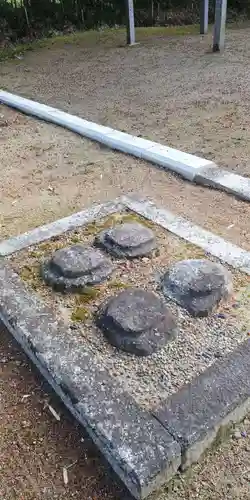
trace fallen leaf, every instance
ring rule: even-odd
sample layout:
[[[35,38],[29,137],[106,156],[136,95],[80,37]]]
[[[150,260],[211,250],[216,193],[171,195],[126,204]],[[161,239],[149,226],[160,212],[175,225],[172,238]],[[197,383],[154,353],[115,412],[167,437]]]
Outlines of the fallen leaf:
[[[68,472],[66,467],[63,467],[63,479],[65,487],[67,485],[68,485],[69,480],[68,479]]]
[[[57,421],[60,421],[60,416],[54,409],[51,405],[48,405],[48,409],[49,409],[51,413]]]

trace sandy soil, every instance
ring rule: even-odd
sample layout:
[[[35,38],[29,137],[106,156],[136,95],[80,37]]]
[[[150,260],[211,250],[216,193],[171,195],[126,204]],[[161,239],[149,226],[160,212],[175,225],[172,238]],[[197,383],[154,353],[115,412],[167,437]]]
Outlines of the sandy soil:
[[[2,64],[0,71],[1,84],[13,91],[68,109],[85,117],[167,143],[209,157],[234,169],[238,163],[241,172],[247,174],[248,151],[246,142],[249,117],[248,54],[247,48],[250,43],[250,30],[228,34],[228,49],[223,57],[206,53],[208,42],[195,37],[175,40],[158,40],[136,47],[130,53],[123,48],[91,50],[73,46],[53,51],[44,50],[26,55],[23,60]],[[249,218],[250,205],[225,194],[194,186],[138,160],[108,150],[61,129],[46,125],[0,106],[0,238],[10,236],[71,213],[99,201],[113,198],[121,193],[133,192],[153,198],[158,203],[250,250]],[[40,381],[30,372],[27,363],[10,341],[1,335],[0,354],[0,427],[0,492],[3,500],[33,500],[41,498],[64,500],[71,498],[86,500],[125,500],[126,496],[114,479],[110,480],[91,446],[85,449],[85,442],[80,444],[80,434],[68,416],[62,413],[61,423],[56,423],[44,407],[47,397]],[[227,498],[234,500],[250,499],[249,457],[250,451],[250,422],[245,425],[248,437],[237,440],[230,439],[216,453],[212,452],[194,469],[191,475],[174,482],[172,491],[163,492],[160,500],[195,499],[223,500]],[[79,461],[69,470],[70,484],[65,490],[62,480],[62,467],[75,461]]]
[[[126,493],[116,479],[110,476],[107,465],[101,462],[96,449],[88,438],[73,421],[70,416],[55,398],[45,390],[49,389],[40,377],[32,371],[26,357],[22,354],[18,345],[13,342],[7,334],[1,331],[0,356],[0,494],[1,500],[67,500],[71,499],[80,500],[117,500],[121,498],[127,499]],[[63,480],[63,467],[68,467],[68,474],[69,482],[66,487]],[[48,408],[49,403],[61,418],[60,423],[55,419]]]
[[[2,238],[19,233],[80,210],[96,202],[112,199],[120,194],[133,193],[153,198],[160,205],[191,220],[250,250],[250,236],[249,227],[250,205],[226,194],[191,184],[146,163],[123,154],[114,152],[63,129],[52,126],[24,116],[0,105],[1,124],[0,133],[0,158],[1,172],[0,195],[0,234]]]
[[[37,122],[1,107],[5,125],[1,130],[0,162],[2,166],[0,191],[1,237],[9,236],[78,210],[94,201],[109,199],[120,193],[134,190],[154,198],[161,204],[221,234],[246,248],[250,249],[249,222],[249,205],[224,194],[194,186],[143,163],[109,151],[60,129]],[[62,423],[58,424],[44,408],[44,404],[48,399],[44,392],[44,387],[31,372],[20,351],[1,336],[1,371],[0,398],[2,402],[0,413],[1,466],[0,471],[1,496],[6,500],[35,500],[46,497],[52,500],[65,500],[71,498],[86,500],[106,499],[111,500],[126,499],[126,495],[114,481],[107,476],[107,468],[102,466],[93,447],[86,447],[80,441],[80,433],[67,415],[62,417]],[[250,454],[250,438],[246,437],[236,441],[231,439],[214,453],[212,452],[186,476],[174,482],[170,491],[163,491],[160,500],[198,499],[203,500],[223,500],[229,495],[232,500],[250,500],[249,458]],[[62,480],[62,467],[79,460],[69,471],[70,484],[66,490]],[[23,404],[22,397],[27,394],[31,394]],[[250,429],[249,422],[246,426],[249,437]]]
[[[205,37],[198,36],[157,38],[149,39],[132,49],[119,46],[119,41],[113,38],[113,46],[102,45],[87,48],[80,40],[78,45],[69,45],[51,50],[41,49],[37,57],[37,52],[26,53],[23,60],[1,64],[0,73],[1,85],[13,92],[68,110],[85,118],[158,141],[214,160],[223,166],[250,176],[249,158],[250,150],[249,134],[250,114],[249,61],[250,29],[227,31],[227,46],[224,55],[210,53],[211,36]]]
[[[6,500],[131,500],[131,496],[123,489],[106,464],[101,461],[95,448],[51,393],[46,392],[47,386],[31,368],[26,358],[8,335],[1,332],[0,359],[0,498]],[[220,446],[206,455],[203,460],[184,475],[178,477],[166,488],[160,492],[159,500],[226,500],[250,500],[250,470],[249,466],[250,446],[250,421],[246,420],[236,431],[242,431],[243,435],[240,439],[234,439],[235,432]],[[57,422],[48,409],[48,403],[60,414],[61,421]],[[69,484],[65,486],[63,480],[63,467],[68,467]]]

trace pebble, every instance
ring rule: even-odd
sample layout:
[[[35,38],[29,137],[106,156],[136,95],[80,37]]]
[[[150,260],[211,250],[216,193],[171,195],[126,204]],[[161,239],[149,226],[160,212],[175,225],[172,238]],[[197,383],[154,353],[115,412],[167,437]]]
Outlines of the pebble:
[[[77,325],[73,323],[71,324],[70,325],[70,329],[73,330],[77,330],[78,329],[78,325]]]
[[[22,421],[22,426],[23,428],[27,428],[31,426],[31,423],[27,421]]]
[[[234,432],[233,437],[236,441],[237,440],[241,439],[242,435],[240,431],[238,431],[238,430]]]
[[[232,308],[236,308],[235,309],[240,307],[240,304],[238,303],[233,303],[232,306]]]
[[[223,357],[223,354],[219,351],[218,351],[214,353],[214,357],[218,359],[219,358]]]
[[[218,313],[217,316],[219,319],[226,319],[226,315],[222,313]]]
[[[211,358],[211,354],[208,352],[203,352],[202,355],[202,357],[206,359],[210,359]]]

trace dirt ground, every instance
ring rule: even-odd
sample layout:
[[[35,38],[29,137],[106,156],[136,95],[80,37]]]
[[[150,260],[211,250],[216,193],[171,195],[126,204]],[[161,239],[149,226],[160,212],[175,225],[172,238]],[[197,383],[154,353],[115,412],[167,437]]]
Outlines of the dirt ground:
[[[248,135],[250,120],[249,54],[250,46],[250,28],[242,30],[228,30],[226,40],[227,46],[224,54],[213,54],[210,50],[212,42],[211,36],[163,37],[148,38],[138,45],[130,49],[119,46],[120,38],[113,37],[110,44],[103,44],[100,36],[100,45],[88,47],[86,41],[57,47],[26,53],[23,59],[1,64],[0,75],[1,86],[14,92],[64,109],[88,119],[145,137],[213,160],[222,166],[249,176],[250,172],[249,162],[250,146]]]
[[[0,355],[0,494],[1,500],[36,500],[40,499],[57,500],[66,500],[70,499],[83,500],[114,500],[126,497],[126,493],[118,482],[108,474],[108,467],[100,459],[94,446],[56,399],[46,392],[47,387],[41,378],[31,368],[27,360],[16,343],[11,340],[7,333],[1,332]],[[61,419],[59,423],[50,412],[48,404],[54,408]],[[63,479],[63,467],[67,467],[69,483],[65,485]]]
[[[221,192],[194,185],[144,162],[100,146],[61,128],[43,123],[0,106],[0,113],[2,122],[0,138],[0,158],[1,172],[0,195],[0,233],[2,238],[11,236],[80,210],[97,202],[113,199],[121,194],[133,193],[152,198],[158,204],[189,219],[245,248],[250,250],[250,238],[249,225],[250,205]]]
[[[221,56],[206,53],[209,42],[196,37],[149,41],[128,51],[123,48],[111,48],[106,52],[101,47],[89,49],[73,46],[26,54],[23,60],[1,64],[0,69],[1,84],[12,91],[52,104],[103,124],[107,124],[209,157],[234,169],[238,163],[241,172],[247,175],[248,146],[247,137],[249,96],[247,47],[250,42],[250,30],[228,33],[228,50]],[[0,237],[4,238],[67,215],[97,202],[113,198],[123,193],[139,193],[209,229],[250,251],[249,215],[250,205],[225,194],[189,184],[146,163],[109,150],[66,131],[29,118],[0,106]],[[57,402],[44,392],[45,387],[37,376],[32,373],[24,357],[7,336],[1,334],[0,353],[0,495],[3,500],[35,500],[41,498],[64,500],[72,498],[82,500],[125,500],[129,497],[98,457],[95,449],[86,438],[81,443],[81,433]],[[195,499],[208,500],[250,500],[250,424],[248,420],[240,429],[245,431],[240,439],[229,438],[222,447],[210,453],[185,476],[180,477],[161,493],[160,500]],[[48,399],[63,417],[57,423],[46,406]],[[69,487],[63,485],[62,468],[77,462],[68,469]]]
[[[47,386],[32,369],[26,358],[21,352],[17,344],[13,342],[7,334],[1,332],[0,357],[0,494],[1,500],[131,500],[131,496],[124,490],[119,482],[99,456],[95,447],[51,393],[46,392]],[[237,440],[232,437],[214,452],[207,454],[203,461],[197,465],[184,476],[177,477],[166,489],[161,492],[158,500],[185,500],[198,498],[204,500],[248,500],[250,496],[250,471],[249,464],[250,442],[250,422],[247,421],[239,427],[243,435],[247,436]],[[59,423],[53,416],[48,408],[49,403],[61,417]],[[66,487],[63,480],[63,467],[67,467],[69,483]]]

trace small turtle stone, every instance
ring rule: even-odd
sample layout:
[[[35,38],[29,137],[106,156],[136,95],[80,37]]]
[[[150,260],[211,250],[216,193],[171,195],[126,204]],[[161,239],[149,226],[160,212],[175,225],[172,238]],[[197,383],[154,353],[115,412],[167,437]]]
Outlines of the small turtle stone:
[[[230,272],[220,264],[204,259],[190,259],[181,261],[177,263],[172,267],[163,275],[162,284],[163,293],[168,298],[173,300],[188,310],[189,313],[194,316],[207,316],[219,304],[221,300],[225,300],[229,298],[233,290],[232,277]]]
[[[96,244],[105,248],[108,252],[117,257],[124,258],[122,257],[133,258],[148,255],[156,248],[156,240],[153,231],[142,224],[135,222],[131,223],[124,223],[107,230],[102,231],[96,238]]]
[[[98,326],[102,329],[105,335],[111,344],[120,349],[138,356],[146,356],[165,346],[171,340],[176,337],[177,332],[177,328],[175,319],[161,298],[154,293],[142,289],[130,288],[121,292],[116,296],[112,298],[105,304],[101,308],[98,315],[97,322]]]
[[[113,266],[107,257],[103,255],[101,251],[84,245],[77,244],[69,247],[58,250],[55,252],[50,260],[43,263],[41,267],[41,274],[46,283],[50,285],[54,288],[61,291],[77,291],[88,285],[92,285],[97,284],[105,280],[113,271]]]

